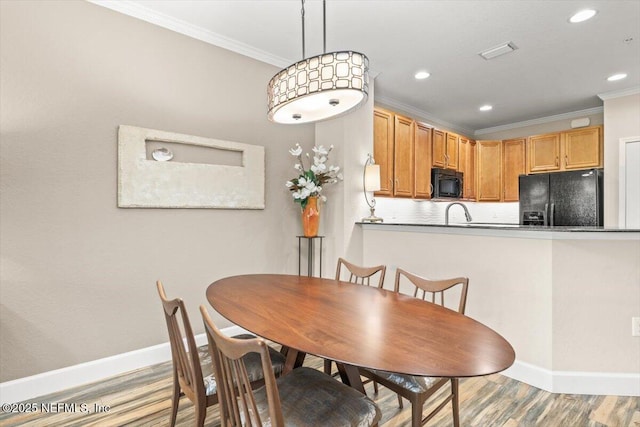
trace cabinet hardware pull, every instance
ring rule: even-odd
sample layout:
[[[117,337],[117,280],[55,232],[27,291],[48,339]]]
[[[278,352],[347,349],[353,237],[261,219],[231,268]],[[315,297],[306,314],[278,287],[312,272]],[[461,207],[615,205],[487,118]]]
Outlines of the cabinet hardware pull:
[[[556,157],[555,162],[555,166],[559,166],[559,159],[560,158]]]
[[[568,157],[569,156],[565,155],[565,167],[568,166]]]

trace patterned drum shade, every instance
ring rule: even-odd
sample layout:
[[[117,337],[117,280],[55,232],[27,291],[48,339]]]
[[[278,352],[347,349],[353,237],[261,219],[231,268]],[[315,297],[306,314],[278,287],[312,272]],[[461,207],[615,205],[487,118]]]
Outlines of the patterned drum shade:
[[[270,80],[267,90],[268,96],[268,118],[272,121],[286,124],[315,122],[342,115],[366,102],[368,96],[369,74],[369,60],[364,54],[351,51],[339,51],[319,55],[302,60],[281,71]]]

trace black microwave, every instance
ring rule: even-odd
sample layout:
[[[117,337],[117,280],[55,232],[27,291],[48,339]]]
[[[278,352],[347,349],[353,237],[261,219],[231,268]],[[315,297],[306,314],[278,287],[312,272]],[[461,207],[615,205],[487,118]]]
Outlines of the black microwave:
[[[463,173],[454,171],[455,170],[432,168],[432,181],[433,191],[432,198],[461,198],[463,195]]]

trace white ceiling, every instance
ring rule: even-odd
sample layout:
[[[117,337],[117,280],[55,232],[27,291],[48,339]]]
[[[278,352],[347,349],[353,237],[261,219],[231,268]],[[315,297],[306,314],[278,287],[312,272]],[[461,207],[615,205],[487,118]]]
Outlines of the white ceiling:
[[[473,0],[459,1],[403,1],[327,0],[327,51],[350,49],[368,55],[375,78],[375,100],[389,106],[402,109],[468,133],[534,119],[601,107],[602,101],[597,94],[640,91],[640,0],[504,1]],[[149,0],[116,1],[95,0],[96,3],[282,67],[302,59],[300,0],[262,1]],[[322,1],[306,0],[306,57],[322,52]],[[489,61],[477,55],[481,51],[509,41],[519,47],[516,51]],[[594,8],[599,12],[593,19],[579,24],[568,24],[569,17],[583,8]],[[430,78],[418,82],[412,77],[420,69],[432,73]],[[609,75],[622,72],[629,74],[626,79],[615,82],[605,80]],[[484,104],[494,105],[491,112],[480,112],[477,108]]]

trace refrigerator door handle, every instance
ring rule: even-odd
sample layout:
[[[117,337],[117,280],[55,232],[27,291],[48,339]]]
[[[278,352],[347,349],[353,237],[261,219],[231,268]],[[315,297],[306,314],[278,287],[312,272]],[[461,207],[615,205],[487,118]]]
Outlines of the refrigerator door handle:
[[[549,224],[549,205],[550,204],[546,203],[544,209],[544,219],[543,224],[544,226],[548,226]]]
[[[550,216],[550,220],[549,224],[552,228],[554,225],[554,219],[555,203],[552,203],[551,206]]]

